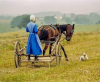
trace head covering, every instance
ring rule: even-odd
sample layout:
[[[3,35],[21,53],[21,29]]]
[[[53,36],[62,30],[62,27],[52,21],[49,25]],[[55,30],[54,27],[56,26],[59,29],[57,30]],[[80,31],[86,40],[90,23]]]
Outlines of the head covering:
[[[36,16],[32,15],[30,16],[30,20],[35,21],[35,17]]]

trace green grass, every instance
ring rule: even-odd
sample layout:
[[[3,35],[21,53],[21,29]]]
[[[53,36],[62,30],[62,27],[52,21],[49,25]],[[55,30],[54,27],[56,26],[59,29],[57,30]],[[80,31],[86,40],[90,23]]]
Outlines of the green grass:
[[[4,23],[6,22],[2,23],[0,23],[0,33],[12,32],[24,30],[24,29],[15,28],[11,28],[11,26],[9,22]]]
[[[79,33],[84,32],[92,32],[100,30],[100,24],[96,24],[98,25],[76,25],[75,28],[75,33],[78,33],[81,32]]]
[[[24,31],[19,31],[21,32],[2,33],[4,34],[1,33],[0,38],[0,82],[100,82],[100,31],[96,32],[84,33],[86,32],[78,33],[74,33],[74,34],[70,42],[65,41],[61,43],[63,45],[68,56],[69,61],[65,61],[64,55],[62,55],[61,64],[56,66],[56,61],[53,62],[52,61],[50,69],[48,66],[48,63],[36,63],[33,65],[30,63],[29,62],[27,67],[27,63],[22,63],[20,68],[15,68],[14,61],[14,46],[16,41],[18,41],[20,42],[22,47],[23,47],[26,45],[28,37],[28,33],[27,35]],[[82,52],[86,52],[89,58],[89,60],[81,62],[79,62],[79,58],[82,54]]]
[[[25,29],[11,28],[9,21],[6,22],[6,24],[4,20],[4,22],[0,23],[0,82],[100,82],[100,25],[75,25],[75,32],[70,42],[67,42],[65,39],[62,43],[68,56],[69,61],[65,61],[64,55],[62,55],[61,64],[56,66],[56,61],[52,62],[50,68],[48,67],[48,63],[36,63],[33,65],[30,63],[29,62],[27,67],[27,63],[22,63],[20,68],[15,68],[14,61],[14,50],[15,42],[18,41],[20,42],[22,48],[23,47],[26,45],[28,37],[28,33],[25,32]],[[89,61],[79,62],[79,58],[82,54],[82,52],[86,52],[89,58]],[[48,52],[45,53],[48,54]]]
[[[75,33],[78,33],[81,32],[79,33],[84,32],[92,32],[100,30],[100,24],[95,24],[97,25],[75,25]],[[18,27],[14,28],[11,28],[10,22],[11,20],[6,21],[8,20],[6,20],[2,21],[4,20],[0,20],[0,33],[12,32],[19,31],[25,31],[25,28],[21,29],[17,28]],[[41,26],[41,21],[39,21],[37,22],[38,26]],[[60,24],[63,23],[65,24],[66,23],[62,21],[61,23],[60,22],[59,20],[59,24]]]

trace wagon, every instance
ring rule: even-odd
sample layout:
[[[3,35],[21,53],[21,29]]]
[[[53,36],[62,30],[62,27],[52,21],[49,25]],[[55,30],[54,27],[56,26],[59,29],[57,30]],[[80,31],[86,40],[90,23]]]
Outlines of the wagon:
[[[26,62],[39,63],[39,62],[48,63],[50,68],[51,61],[52,63],[55,59],[56,61],[56,65],[60,64],[61,58],[62,57],[61,50],[61,44],[60,46],[61,41],[58,42],[59,38],[59,35],[58,35],[55,40],[56,41],[41,41],[41,43],[46,43],[50,44],[53,43],[53,47],[51,51],[51,54],[50,55],[42,56],[38,56],[38,60],[34,60],[34,56],[32,55],[30,55],[30,60],[28,60],[28,56],[29,55],[25,54],[26,48],[27,47],[26,45],[23,49],[22,47],[21,49],[20,42],[17,41],[15,44],[14,53],[14,60],[16,68],[21,66],[21,63]]]

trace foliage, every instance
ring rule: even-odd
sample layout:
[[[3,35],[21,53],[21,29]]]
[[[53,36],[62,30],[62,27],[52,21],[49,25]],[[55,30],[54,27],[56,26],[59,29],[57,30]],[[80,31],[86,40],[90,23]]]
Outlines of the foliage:
[[[71,24],[72,22],[73,21],[69,18],[71,17],[66,17],[66,14],[64,14],[62,18],[62,20],[66,22],[67,24]]]
[[[66,14],[63,14],[62,19],[64,21],[66,21]]]
[[[30,15],[23,15],[23,17],[18,27],[20,28],[24,27],[24,29],[27,25],[28,22],[29,24],[30,18],[29,20]]]
[[[53,17],[55,16],[45,16],[44,18],[44,22],[47,24],[54,24],[58,21]]]
[[[73,20],[75,19],[76,15],[77,14],[71,13],[70,19]]]
[[[11,26],[13,26],[18,27],[18,26],[20,23],[22,19],[22,15],[20,16],[18,16],[14,18],[13,19],[11,22]]]
[[[92,24],[96,24],[100,19],[100,14],[96,13],[92,12],[94,13],[90,13],[88,16],[89,21],[90,20]]]
[[[68,24],[72,24],[72,20],[68,17],[66,19],[66,23]]]
[[[39,19],[39,16],[37,20],[36,21],[36,22],[38,25],[39,26],[43,25],[44,24],[54,24],[59,22],[59,24],[64,24],[69,23],[70,24],[74,22],[74,23],[79,24],[98,24],[98,21],[100,21],[100,15],[97,13],[83,14],[77,14],[77,15],[73,13],[69,14],[60,14],[56,12],[56,14],[54,15],[49,14],[49,11],[48,14],[48,16],[42,17],[42,18],[41,20],[41,15],[39,13],[40,17]],[[28,15],[24,16],[26,15],[21,15],[19,16],[18,16],[14,18],[13,19],[11,23],[11,26],[12,28],[19,27],[19,28],[26,27],[26,24],[29,20],[28,16],[29,17]],[[57,16],[57,15],[59,14],[59,16],[57,17],[59,18],[61,16],[62,16],[62,20],[58,19],[57,19],[54,18],[55,15]],[[43,14],[46,13],[45,11]],[[39,15],[35,15],[37,16]]]
[[[11,22],[11,26],[12,28],[17,27],[21,29],[23,26],[25,28],[27,24],[29,21],[29,15],[22,15],[18,16],[14,18],[13,19]]]
[[[76,15],[75,19],[73,20],[77,23],[75,24],[96,24],[100,19],[100,14],[96,13],[92,12],[94,13],[90,13],[89,15],[85,14],[80,14]]]
[[[100,21],[98,21],[97,24],[100,24]]]
[[[74,21],[77,23],[75,24],[90,24],[90,20],[88,18],[84,17],[79,17],[77,16]]]

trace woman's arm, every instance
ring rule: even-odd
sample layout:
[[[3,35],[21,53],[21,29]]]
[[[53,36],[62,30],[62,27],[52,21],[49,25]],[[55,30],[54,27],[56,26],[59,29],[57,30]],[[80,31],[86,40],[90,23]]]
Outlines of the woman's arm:
[[[28,27],[26,27],[26,32],[29,32]]]
[[[37,26],[35,24],[34,29],[33,31],[35,31],[33,32],[37,34],[38,32]]]

